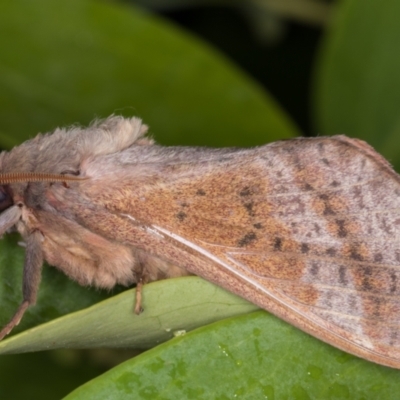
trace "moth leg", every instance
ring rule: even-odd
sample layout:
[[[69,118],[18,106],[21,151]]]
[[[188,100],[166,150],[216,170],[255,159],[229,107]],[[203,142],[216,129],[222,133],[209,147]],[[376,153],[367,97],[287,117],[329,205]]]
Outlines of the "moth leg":
[[[142,307],[142,290],[144,283],[142,277],[137,284],[136,289],[135,302],[134,311],[137,315],[141,314],[144,310]]]
[[[43,238],[42,234],[36,230],[26,239],[26,251],[23,274],[23,300],[17,310],[17,311],[8,323],[0,332],[0,340],[4,338],[20,321],[26,310],[30,305],[34,305],[36,301],[37,293],[40,281],[43,262],[43,256],[41,243]]]
[[[149,282],[149,277],[145,267],[144,266],[141,261],[137,273],[138,278],[137,281],[136,289],[135,302],[134,311],[137,315],[141,314],[144,310],[142,306],[142,290],[144,285]]]

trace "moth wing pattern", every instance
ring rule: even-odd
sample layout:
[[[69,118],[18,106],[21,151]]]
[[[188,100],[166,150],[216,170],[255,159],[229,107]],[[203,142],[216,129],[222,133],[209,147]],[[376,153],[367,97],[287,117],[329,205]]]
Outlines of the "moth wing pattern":
[[[114,219],[112,238],[143,250],[155,257],[187,270],[245,298],[307,332],[341,349],[384,365],[400,368],[400,178],[382,157],[364,142],[342,136],[307,139],[302,138],[278,142],[255,149],[202,150],[190,148],[165,148],[155,145],[143,150],[140,165],[130,156],[123,164],[125,174],[117,172],[118,186],[108,168],[97,167],[114,161],[99,158],[85,166],[84,172],[90,177],[98,174],[102,184],[97,185],[90,179],[80,184],[83,195],[94,200],[90,211],[84,210],[77,205],[71,212],[90,230],[110,238],[109,228],[104,228],[97,222],[105,212]]]

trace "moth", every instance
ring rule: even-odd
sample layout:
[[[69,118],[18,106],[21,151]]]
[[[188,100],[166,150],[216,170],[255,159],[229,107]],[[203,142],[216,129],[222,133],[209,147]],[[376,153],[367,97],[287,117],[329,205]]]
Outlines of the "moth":
[[[15,315],[0,333],[2,339],[19,322],[26,309],[36,301],[42,265],[45,260],[82,285],[110,288],[117,284],[139,286],[136,311],[140,311],[140,286],[150,281],[192,274],[198,275],[254,303],[323,341],[362,358],[391,367],[400,368],[400,179],[387,161],[364,142],[343,136],[293,139],[249,149],[219,149],[159,146],[146,136],[147,128],[139,119],[114,116],[85,128],[58,129],[52,134],[39,135],[8,152],[0,153],[0,235],[15,226],[27,244],[23,278],[23,300]]]

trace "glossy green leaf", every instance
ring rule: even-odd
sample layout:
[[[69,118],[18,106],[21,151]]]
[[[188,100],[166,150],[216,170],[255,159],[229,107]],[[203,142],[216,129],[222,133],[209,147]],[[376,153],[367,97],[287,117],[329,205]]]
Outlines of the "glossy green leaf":
[[[318,132],[322,134],[344,133],[352,137],[362,138],[372,145],[387,158],[400,170],[400,142],[399,138],[400,126],[399,108],[400,100],[400,54],[398,50],[400,39],[400,25],[397,20],[400,13],[400,3],[396,0],[346,0],[339,3],[338,14],[322,47],[322,52],[317,76],[315,106]]]
[[[134,8],[111,2],[83,0],[16,0],[3,2],[0,7],[0,139],[3,144],[11,146],[40,131],[48,131],[57,126],[75,123],[86,124],[96,117],[105,117],[113,113],[141,116],[158,139],[168,143],[220,145],[250,145],[293,135],[296,131],[292,124],[271,98],[259,86],[212,48],[168,23]]]
[[[152,347],[173,337],[181,332],[185,332],[221,319],[254,311],[257,307],[238,297],[198,277],[187,277],[156,282],[146,285],[143,289],[143,303],[144,312],[136,316],[133,311],[135,291],[130,290],[83,310],[76,312],[23,332],[15,336],[0,342],[0,354],[5,354],[27,352],[60,348],[85,348],[116,347],[142,349]]]
[[[232,399],[236,398],[251,399],[352,399],[397,399],[400,391],[400,371],[378,366],[349,355],[322,343],[268,314],[260,311],[248,315],[221,321],[174,339],[122,364],[79,388],[65,398],[69,400],[92,399],[100,400],[125,399],[129,398],[156,400],[179,399]]]

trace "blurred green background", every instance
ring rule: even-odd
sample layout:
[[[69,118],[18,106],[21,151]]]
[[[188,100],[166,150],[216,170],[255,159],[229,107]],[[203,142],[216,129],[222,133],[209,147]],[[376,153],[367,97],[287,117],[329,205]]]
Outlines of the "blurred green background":
[[[35,135],[61,126],[78,123],[85,125],[97,117],[105,117],[113,113],[144,118],[157,142],[169,145],[251,146],[298,135],[328,135],[342,133],[367,140],[400,171],[400,138],[398,110],[400,97],[400,3],[394,0],[251,0],[247,1],[165,0],[110,1],[90,0],[1,0],[0,8],[0,146],[8,149]],[[14,340],[15,352],[32,350],[34,341],[44,348],[50,344],[40,332],[48,332],[60,349],[44,352],[0,356],[0,397],[6,399],[58,399],[104,372],[108,373],[71,394],[69,398],[160,398],[286,398],[290,399],[329,398],[399,398],[399,372],[362,361],[331,348],[262,312],[251,313],[234,311],[235,317],[208,325],[136,356],[137,350],[73,350],[64,348],[57,334],[69,335],[68,321],[78,321],[76,314]],[[38,304],[27,313],[16,333],[110,298],[109,302],[94,307],[94,319],[103,312],[111,312],[118,306],[120,287],[109,293],[79,287],[48,266],[44,271]],[[23,251],[17,244],[18,236],[10,235],[0,242],[0,324],[6,323],[21,299],[21,278]],[[190,328],[219,319],[210,315],[205,288],[198,289],[198,280],[184,282],[185,289],[200,303],[192,314],[198,319]],[[86,348],[103,334],[98,325],[92,321],[75,347]],[[183,330],[189,329],[182,311],[189,299],[183,296],[181,304],[176,300],[165,303],[182,318],[179,323]],[[156,288],[163,293],[182,293],[183,283],[166,281]],[[231,298],[219,315],[230,316],[226,309],[243,304]],[[122,328],[123,320],[115,323],[115,336]],[[5,342],[0,347],[4,354],[10,346]],[[114,369],[122,360],[131,360]]]

